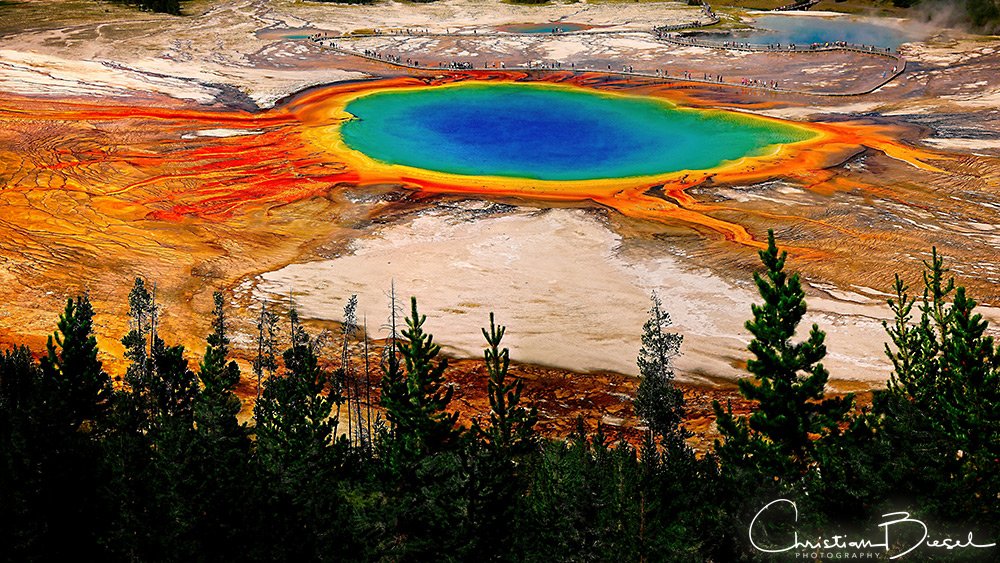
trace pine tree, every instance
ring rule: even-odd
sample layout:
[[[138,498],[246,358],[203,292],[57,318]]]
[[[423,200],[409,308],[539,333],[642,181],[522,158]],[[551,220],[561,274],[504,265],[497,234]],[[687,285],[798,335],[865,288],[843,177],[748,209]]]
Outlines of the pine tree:
[[[122,339],[130,363],[126,370],[125,387],[113,395],[113,431],[105,443],[113,475],[113,488],[118,508],[109,532],[122,557],[150,559],[167,550],[181,558],[195,557],[198,547],[192,536],[197,508],[189,500],[197,496],[195,410],[200,394],[198,375],[191,370],[183,346],[165,344],[158,332],[160,310],[155,298],[155,288],[149,292],[143,279],[137,278],[129,297],[130,332]]]
[[[826,353],[825,335],[814,323],[805,342],[791,343],[797,328],[807,309],[798,274],[788,275],[784,270],[788,252],[778,252],[773,231],[769,231],[767,249],[758,252],[766,270],[765,274],[754,273],[754,281],[764,302],[750,306],[754,318],[745,324],[754,337],[748,347],[754,357],[747,362],[747,368],[756,378],[738,380],[739,390],[746,399],[757,402],[757,407],[745,423],[734,419],[731,410],[723,411],[718,402],[714,403],[720,433],[727,442],[716,447],[724,459],[735,460],[756,454],[759,459],[763,451],[771,450],[778,460],[789,463],[792,472],[801,473],[811,464],[815,438],[835,432],[853,403],[853,396],[824,399],[824,391],[829,375],[821,362]]]
[[[152,362],[150,358],[150,346],[147,342],[155,337],[154,328],[155,306],[152,294],[146,289],[144,278],[137,277],[129,296],[129,332],[121,339],[125,349],[125,356],[129,361],[125,375],[126,388],[118,394],[118,403],[122,409],[126,408],[132,411],[132,415],[136,417],[137,431],[145,431],[148,427],[148,395],[146,391],[152,375]]]
[[[946,277],[948,272],[937,249],[933,247],[931,260],[925,263],[923,296],[920,302],[920,319],[915,325],[912,321],[912,309],[916,301],[907,295],[908,286],[896,277],[896,299],[888,302],[894,314],[894,324],[883,323],[894,347],[886,346],[886,352],[894,367],[888,387],[890,393],[913,401],[917,407],[932,415],[931,420],[943,431],[966,447],[974,449],[996,440],[985,427],[977,427],[977,423],[997,414],[979,410],[992,407],[999,392],[1000,357],[992,337],[985,334],[988,327],[982,316],[974,311],[976,304],[968,295],[964,287],[956,287],[954,278]],[[953,302],[949,305],[948,298],[953,294]]]
[[[469,477],[462,433],[457,426],[458,413],[446,412],[454,390],[444,382],[447,359],[436,361],[440,348],[422,328],[427,318],[418,313],[416,298],[411,298],[411,316],[406,319],[407,328],[401,333],[405,340],[396,342],[398,352],[403,360],[404,372],[390,354],[384,375],[381,399],[391,431],[384,439],[381,455],[386,474],[385,481],[392,484],[386,492],[390,500],[390,518],[395,532],[386,548],[391,559],[417,561],[467,557],[470,544],[466,535],[469,511]]]
[[[233,416],[238,413],[238,401],[234,392],[239,382],[240,376],[240,370],[235,361],[228,361],[230,340],[227,331],[227,321],[225,313],[223,296],[221,292],[214,292],[213,297],[213,318],[212,331],[208,337],[206,350],[199,371],[199,377],[204,388],[202,398],[206,400],[219,400],[224,403],[229,403],[230,411]],[[234,398],[237,403],[233,403]]]
[[[167,345],[157,338],[152,351],[152,361],[154,373],[149,389],[154,418],[156,423],[180,421],[185,427],[194,422],[194,408],[200,389],[197,376],[189,367],[188,361],[184,356],[185,348],[181,345]]]
[[[125,386],[113,391],[108,435],[104,442],[106,457],[111,470],[111,502],[118,510],[109,524],[108,540],[116,557],[124,559],[136,559],[151,550],[148,546],[154,533],[146,530],[151,527],[149,514],[155,493],[155,486],[150,478],[152,459],[151,429],[149,395],[146,391],[151,375],[151,361],[149,357],[148,339],[152,331],[153,299],[142,278],[137,277],[129,294],[129,331],[122,339],[128,363],[124,379]]]
[[[214,441],[219,440],[227,446],[238,446],[244,449],[247,432],[244,426],[239,423],[237,417],[242,407],[242,403],[235,392],[240,380],[240,369],[236,362],[229,359],[229,341],[223,294],[216,291],[213,295],[214,304],[212,330],[207,339],[207,347],[199,369],[199,378],[203,387],[195,404],[195,419],[200,435]]]
[[[200,400],[200,390],[197,373],[191,370],[182,345],[168,345],[154,335],[150,359],[153,367],[147,390],[151,404],[149,437],[151,441],[152,458],[149,468],[148,484],[153,489],[148,516],[155,522],[162,522],[155,534],[148,538],[147,557],[152,557],[153,553],[170,551],[182,559],[193,559],[200,550],[196,537],[195,527],[200,516],[198,503],[191,500],[198,497],[199,480],[205,477],[199,474],[195,409]]]
[[[883,323],[893,345],[885,348],[894,368],[886,391],[877,393],[873,401],[873,425],[879,435],[879,444],[892,452],[893,473],[885,478],[924,500],[933,511],[946,518],[996,519],[998,511],[994,502],[977,503],[976,498],[993,499],[1000,493],[1000,479],[996,460],[1000,458],[1000,352],[991,336],[986,335],[987,323],[975,310],[976,304],[948,273],[942,258],[934,247],[930,261],[925,261],[923,296],[918,300],[908,296],[908,287],[897,275],[895,283],[896,298],[888,301],[894,316],[892,324]],[[919,319],[913,319],[913,308],[919,304]],[[897,444],[920,444],[920,447],[901,447]]]
[[[335,546],[329,543],[338,533],[336,475],[343,470],[346,457],[344,443],[335,442],[336,419],[333,408],[344,399],[336,391],[331,374],[320,365],[315,341],[300,324],[294,308],[290,313],[291,346],[282,354],[284,372],[267,379],[261,397],[255,405],[256,463],[263,491],[265,520],[260,524],[265,544],[278,549],[275,553],[265,554],[264,559],[316,560],[329,558]]]
[[[245,530],[249,523],[244,514],[247,508],[249,487],[247,480],[250,442],[247,428],[237,420],[242,404],[235,391],[240,379],[239,365],[229,359],[229,344],[227,320],[222,293],[215,291],[212,330],[207,339],[207,347],[199,368],[199,378],[203,387],[194,404],[194,416],[196,427],[195,441],[192,447],[191,468],[198,478],[194,480],[196,492],[187,502],[196,507],[195,538],[201,555],[209,559],[220,559],[225,557],[232,545],[245,543]]]
[[[401,333],[405,340],[396,344],[404,362],[405,376],[391,362],[383,380],[382,402],[394,436],[408,453],[416,455],[442,450],[455,443],[460,433],[455,427],[459,414],[446,412],[454,391],[452,387],[445,384],[444,373],[447,367],[446,357],[434,364],[441,347],[433,342],[433,336],[425,333],[422,327],[427,317],[418,314],[416,298],[411,298],[411,316],[406,319],[407,328]]]
[[[125,377],[126,388],[122,397],[137,414],[142,432],[154,427],[160,423],[180,416],[187,423],[193,423],[194,403],[200,389],[197,375],[189,369],[187,361],[184,357],[184,347],[167,345],[158,334],[159,309],[153,292],[148,291],[143,278],[136,278],[134,286],[130,293],[130,332],[121,340],[126,349],[125,355],[130,361]]]
[[[510,359],[508,348],[499,349],[507,327],[495,325],[494,315],[491,311],[489,332],[486,328],[481,329],[489,347],[484,350],[484,358],[489,378],[487,385],[487,394],[490,405],[489,426],[483,427],[476,420],[473,429],[500,458],[508,460],[532,451],[536,446],[538,437],[534,429],[537,419],[537,409],[521,406],[521,400],[524,384],[523,380],[517,376],[508,381]]]
[[[673,358],[679,355],[683,336],[666,330],[671,324],[670,316],[664,309],[658,295],[654,292],[651,297],[653,303],[649,312],[650,316],[643,328],[642,345],[637,362],[641,378],[634,402],[635,412],[644,422],[653,434],[660,438],[663,442],[677,446],[691,435],[681,426],[684,418],[684,399],[682,391],[674,385]]]
[[[59,417],[65,421],[67,431],[76,432],[86,421],[93,425],[100,421],[108,408],[111,392],[111,380],[104,371],[98,356],[97,340],[93,333],[93,320],[94,312],[88,297],[85,293],[75,299],[69,299],[65,309],[58,322],[58,331],[49,337],[47,343],[47,354],[41,361],[43,379],[52,386],[47,392],[59,397]]]
[[[40,378],[40,371],[29,348],[23,345],[0,352],[0,407],[5,415],[15,415],[21,410],[27,408],[34,395],[34,387]]]
[[[649,429],[639,450],[640,456],[637,466],[621,464],[621,472],[635,479],[634,489],[638,499],[635,543],[644,560],[657,560],[667,553],[676,561],[696,560],[699,554],[691,547],[698,542],[696,524],[704,520],[710,511],[704,508],[693,510],[695,506],[708,507],[705,487],[696,484],[706,484],[715,467],[712,459],[698,460],[691,446],[686,441],[692,434],[684,427],[685,401],[682,391],[674,384],[673,359],[679,355],[683,336],[667,331],[672,322],[658,295],[654,291],[648,319],[643,328],[642,345],[637,361],[640,374],[640,381],[634,402],[635,411]]]
[[[357,321],[356,317],[357,295],[351,295],[344,309],[344,320],[342,324],[342,340],[341,365],[336,382],[337,387],[345,397],[348,414],[348,425],[347,438],[353,443],[355,434],[354,426],[358,425],[357,435],[359,444],[363,444],[364,440],[360,423],[360,407],[357,416],[352,409],[352,404],[357,403],[359,399],[356,392],[352,393],[352,375],[350,349],[350,341],[357,331]],[[340,418],[340,406],[337,410],[337,417]]]
[[[291,466],[306,460],[322,459],[332,445],[337,421],[332,415],[335,406],[344,399],[334,391],[331,374],[320,366],[313,340],[299,324],[297,314],[293,309],[290,313],[292,340],[291,346],[283,353],[284,376],[268,378],[261,397],[255,407],[255,413],[258,456],[267,469],[274,474],[281,474]]]
[[[964,287],[958,287],[949,313],[950,321],[942,348],[942,377],[944,384],[939,401],[941,406],[942,422],[949,434],[966,447],[966,451],[987,454],[995,459],[1000,456],[1000,352],[995,345],[993,337],[985,335],[988,325],[980,313],[975,313],[976,302],[968,297]]]
[[[483,327],[482,332],[489,346],[483,352],[488,375],[487,394],[490,404],[489,422],[484,426],[478,419],[473,422],[472,433],[479,448],[471,473],[473,482],[470,488],[474,493],[470,510],[476,538],[480,541],[476,551],[500,560],[511,553],[518,498],[528,489],[525,468],[528,457],[539,451],[540,441],[534,427],[537,421],[537,409],[523,406],[521,400],[524,384],[520,377],[509,377],[509,349],[500,346],[507,327],[497,325],[491,311],[489,331]]]
[[[364,418],[366,435],[368,439],[366,444],[369,456],[373,453],[373,447],[375,438],[375,434],[373,424],[371,392],[372,385],[369,346],[369,340],[367,328],[367,320],[365,317],[363,330],[365,378],[365,414]]]
[[[39,460],[46,445],[38,444],[37,413],[42,395],[40,391],[41,372],[27,345],[0,352],[0,539],[9,560],[39,558],[39,552],[44,544],[45,521],[37,512],[38,491],[43,488],[39,473]]]
[[[98,558],[104,555],[97,542],[101,520],[107,517],[99,492],[104,479],[98,441],[104,426],[110,391],[110,379],[102,368],[93,331],[93,309],[85,295],[69,300],[59,319],[57,331],[48,339],[46,355],[37,366],[26,347],[6,352],[0,362],[0,458],[0,495],[5,527],[5,533],[13,533],[7,552],[14,560],[50,560],[70,558]]]
[[[384,407],[393,402],[404,402],[408,391],[405,374],[399,360],[400,340],[397,320],[400,314],[393,283],[390,287],[389,294],[389,314],[386,326],[389,331],[389,335],[380,355],[380,366],[382,373],[380,384],[380,403]],[[395,429],[382,419],[379,426],[383,444],[388,444],[395,435]]]

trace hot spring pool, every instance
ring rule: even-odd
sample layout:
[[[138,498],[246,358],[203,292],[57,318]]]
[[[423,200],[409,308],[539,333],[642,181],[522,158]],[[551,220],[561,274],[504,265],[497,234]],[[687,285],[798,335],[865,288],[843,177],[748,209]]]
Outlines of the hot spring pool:
[[[566,22],[549,23],[535,23],[513,24],[505,25],[498,28],[499,30],[511,33],[544,34],[547,33],[556,33],[578,31],[593,28],[589,25]]]
[[[762,155],[778,145],[806,140],[815,134],[803,128],[733,112],[679,108],[660,99],[608,94],[567,86],[509,83],[463,83],[458,85],[381,91],[356,97],[344,109],[354,117],[341,126],[340,134],[347,147],[383,163],[461,175],[527,178],[542,180],[571,181],[647,176],[686,170],[704,170],[742,157]]]
[[[840,41],[858,45],[872,45],[884,48],[897,48],[900,44],[920,38],[914,33],[905,31],[900,28],[844,17],[831,18],[814,16],[764,15],[766,16],[754,16],[756,31],[744,33],[735,33],[731,35],[735,40],[758,44],[771,44],[775,43],[805,45]]]

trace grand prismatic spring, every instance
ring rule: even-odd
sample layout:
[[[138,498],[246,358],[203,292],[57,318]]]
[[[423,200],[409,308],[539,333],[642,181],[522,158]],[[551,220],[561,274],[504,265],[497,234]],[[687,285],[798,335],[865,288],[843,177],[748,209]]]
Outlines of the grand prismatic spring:
[[[85,8],[73,21],[27,3],[14,4],[0,27],[0,198],[1,306],[4,342],[41,346],[64,296],[87,289],[95,302],[107,364],[118,370],[128,288],[136,275],[156,280],[166,329],[191,336],[204,333],[212,290],[225,289],[240,306],[294,300],[307,321],[323,327],[340,321],[346,297],[358,293],[361,312],[381,325],[389,285],[426,303],[430,327],[450,355],[478,357],[478,328],[492,309],[507,323],[514,360],[575,374],[565,385],[589,385],[598,372],[631,375],[650,290],[658,290],[686,342],[678,366],[681,380],[727,386],[744,373],[747,314],[755,297],[749,280],[768,229],[773,228],[805,280],[811,316],[828,334],[833,384],[852,389],[882,385],[888,372],[882,351],[884,298],[895,271],[914,276],[933,244],[946,254],[992,320],[1000,293],[998,77],[997,41],[952,30],[900,31],[899,39],[922,37],[887,53],[857,48],[788,53],[720,48],[718,35],[696,35],[704,11],[681,3],[592,4],[527,7],[463,0],[433,5],[335,6],[309,3],[207,0],[191,4],[182,18],[135,13],[124,7]],[[237,355],[248,355],[254,320],[236,319]],[[743,12],[722,10],[719,16],[734,27],[754,20]],[[663,25],[689,27],[682,38],[653,33]],[[541,33],[516,28],[525,20],[553,27]],[[889,19],[880,25],[914,26]]]
[[[741,158],[758,156],[781,145],[807,140],[816,134],[795,126],[733,113],[683,109],[657,99],[612,95],[572,88],[519,84],[462,83],[452,87],[410,89],[365,95],[350,102],[344,110],[355,117],[341,127],[345,145],[384,163],[408,166],[452,174],[560,181],[572,181],[652,176],[684,170],[710,169]]]

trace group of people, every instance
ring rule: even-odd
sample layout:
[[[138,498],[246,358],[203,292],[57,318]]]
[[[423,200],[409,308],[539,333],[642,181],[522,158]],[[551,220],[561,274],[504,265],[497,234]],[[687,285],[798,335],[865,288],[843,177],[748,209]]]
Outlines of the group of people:
[[[419,61],[397,55],[388,54],[369,49],[366,49],[359,53],[368,58],[416,68],[421,66]],[[548,70],[560,70],[566,68],[577,70],[575,62],[565,65],[562,61],[542,62],[529,61],[519,66],[522,68]],[[704,82],[724,83],[724,75],[704,72],[698,77],[690,71],[680,71],[674,78]],[[780,84],[778,80],[751,78],[740,78],[740,86],[755,88],[780,89]],[[468,61],[441,61],[436,68],[456,70],[472,70],[476,68],[475,63]],[[845,42],[813,43],[808,48],[815,49],[837,47],[852,47]],[[636,74],[634,66],[625,64],[618,72],[610,62],[607,67],[608,73],[619,72],[626,74]],[[481,67],[485,69],[507,69],[505,61],[485,61]],[[786,46],[779,44],[766,45],[767,49],[781,49],[796,50],[796,44],[790,43]],[[656,69],[651,73],[658,78],[671,78],[670,72],[665,69]],[[749,47],[750,43],[741,43],[726,41],[722,46],[732,48]],[[313,35],[309,38],[322,44],[329,37],[326,33]],[[898,72],[898,66],[894,65],[891,71],[892,76]],[[337,43],[329,41],[328,46],[339,49]],[[884,80],[890,71],[883,71],[882,76]],[[639,74],[649,74],[640,70]],[[579,70],[596,70],[582,68]],[[888,54],[891,49],[885,49]]]
[[[430,33],[428,29],[424,29],[412,30],[408,28],[406,29],[397,29],[389,30],[388,34],[393,35],[417,35],[428,34]],[[375,29],[374,31],[376,35],[387,34],[384,30]]]
[[[757,44],[749,42],[741,42],[728,40],[720,43],[702,40],[692,37],[668,32],[667,28],[655,28],[654,32],[657,38],[662,39],[668,38],[672,41],[694,46],[717,47],[734,49],[780,51],[795,51],[800,50],[800,46],[795,43],[784,44],[780,43]],[[853,49],[871,53],[882,53],[891,56],[893,50],[889,47],[881,47],[863,44],[857,45],[851,44],[845,41],[835,41],[831,42],[816,42],[803,46],[806,50],[841,49]]]
[[[443,61],[439,63],[438,68],[442,68],[456,70],[471,70],[475,68],[472,62],[464,61],[455,61],[447,62]]]
[[[329,41],[324,44],[322,40],[326,37],[322,35],[317,35],[310,37],[322,46],[327,46],[338,50],[361,55],[367,58],[386,62],[399,65],[403,65],[413,67],[420,67],[419,61],[417,60],[387,53],[382,53],[378,51],[370,49],[365,49],[360,52],[340,47],[335,41]]]
[[[741,81],[741,85],[746,87],[779,89],[779,81],[775,80],[768,80],[744,78]]]
[[[419,66],[414,62],[411,63],[411,59],[406,59],[405,64],[404,62],[401,56],[389,54],[385,54],[372,50],[365,49],[363,52],[365,56],[371,58],[397,64],[404,64],[411,66]]]

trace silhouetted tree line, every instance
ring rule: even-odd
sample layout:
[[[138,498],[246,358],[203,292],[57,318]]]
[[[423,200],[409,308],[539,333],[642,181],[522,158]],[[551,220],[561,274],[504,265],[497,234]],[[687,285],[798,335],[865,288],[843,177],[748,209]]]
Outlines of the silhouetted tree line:
[[[926,265],[921,292],[914,296],[897,275],[886,352],[894,368],[887,389],[876,392],[871,408],[857,409],[852,396],[826,398],[825,334],[814,324],[802,342],[793,340],[807,307],[797,274],[788,275],[772,234],[761,255],[764,271],[753,276],[763,302],[752,307],[749,371],[754,377],[739,380],[740,392],[757,407],[746,417],[715,404],[720,438],[710,454],[696,457],[683,426],[685,404],[671,368],[682,342],[655,293],[638,360],[641,378],[634,405],[647,430],[639,445],[608,441],[602,428],[589,435],[582,424],[566,439],[542,439],[535,431],[537,412],[522,401],[523,381],[508,373],[510,357],[492,313],[484,333],[489,411],[468,427],[459,425],[440,352],[413,300],[401,325],[393,292],[388,342],[374,368],[365,354],[365,378],[380,373],[380,410],[372,411],[369,383],[348,370],[359,331],[354,298],[348,302],[341,338],[341,368],[330,372],[320,360],[332,337],[307,333],[293,308],[282,331],[279,317],[262,305],[257,326],[253,375],[261,384],[251,426],[238,422],[240,368],[230,358],[229,320],[222,295],[216,293],[213,323],[200,364],[190,365],[185,349],[162,340],[155,291],[138,278],[129,296],[129,331],[122,340],[128,365],[123,384],[114,388],[98,357],[91,303],[86,295],[69,300],[39,361],[23,346],[0,354],[0,548],[7,561],[745,561],[764,557],[747,542],[749,525],[764,504],[782,497],[798,502],[799,520],[773,518],[758,523],[757,542],[785,546],[795,529],[803,536],[859,529],[877,537],[881,515],[903,509],[943,530],[973,531],[980,544],[996,540],[1000,518],[1000,355],[971,299],[949,276],[936,250]],[[937,551],[941,557],[997,557],[997,551]],[[350,412],[348,432],[338,432],[338,417]],[[936,552],[923,550],[918,560],[928,560]]]

